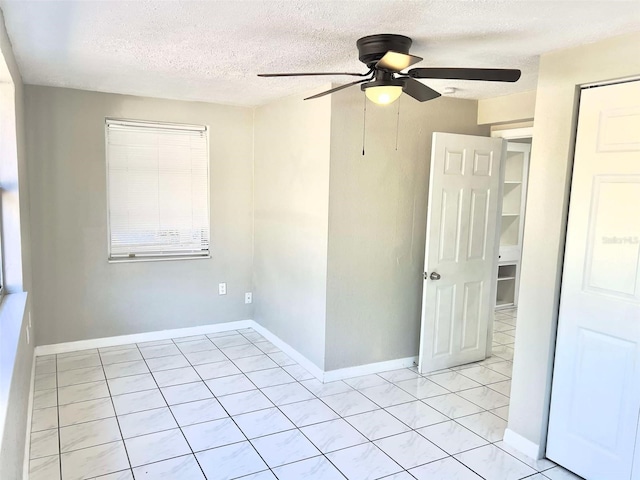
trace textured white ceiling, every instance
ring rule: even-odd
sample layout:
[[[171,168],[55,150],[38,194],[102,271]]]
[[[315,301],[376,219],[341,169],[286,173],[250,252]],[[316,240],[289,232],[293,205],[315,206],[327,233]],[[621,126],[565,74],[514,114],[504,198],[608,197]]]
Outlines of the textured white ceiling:
[[[259,72],[316,71],[366,71],[358,59],[355,43],[359,37],[379,33],[398,33],[414,38],[411,52],[426,59],[416,66],[446,66],[520,68],[524,74],[517,84],[452,81],[423,81],[434,88],[456,87],[460,98],[484,98],[535,89],[539,54],[640,29],[640,0],[573,1],[463,1],[349,0],[321,1],[299,0],[277,1],[56,1],[0,0],[8,32],[25,83],[159,97],[244,105],[255,105],[331,82],[341,83],[354,80],[350,77],[320,77],[265,79],[255,77]]]

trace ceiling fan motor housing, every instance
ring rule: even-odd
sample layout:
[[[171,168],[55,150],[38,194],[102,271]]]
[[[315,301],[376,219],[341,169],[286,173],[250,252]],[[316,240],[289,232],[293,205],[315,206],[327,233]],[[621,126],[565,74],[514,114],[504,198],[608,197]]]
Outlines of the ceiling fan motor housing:
[[[360,38],[356,43],[359,53],[359,60],[364,63],[367,67],[371,68],[389,51],[394,51],[399,53],[408,54],[412,43],[411,38],[402,35],[388,34],[378,34]]]
[[[376,69],[374,79],[365,83],[361,84],[361,90],[364,91],[368,88],[382,86],[397,86],[401,87],[405,84],[403,80],[394,78],[392,73],[387,72],[382,70],[377,70]]]

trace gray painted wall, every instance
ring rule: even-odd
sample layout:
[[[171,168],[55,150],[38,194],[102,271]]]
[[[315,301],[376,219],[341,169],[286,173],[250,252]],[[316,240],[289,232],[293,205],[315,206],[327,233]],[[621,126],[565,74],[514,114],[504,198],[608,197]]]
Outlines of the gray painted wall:
[[[252,249],[252,207],[253,109],[194,102],[173,101],[48,87],[26,86],[25,91],[31,210],[34,297],[33,306],[39,345],[247,319],[252,317],[252,305],[244,305],[244,292],[251,291]],[[210,125],[211,223],[212,259],[206,259],[108,264],[107,259],[107,223],[104,125],[105,117],[112,117]],[[227,282],[227,296],[217,296],[218,282]]]
[[[332,95],[327,312],[325,371],[414,356],[418,356],[421,313],[421,303],[431,142],[433,131],[480,135],[489,135],[489,128],[477,125],[477,101],[446,98],[420,103],[404,95],[400,99],[398,147],[396,151],[397,104],[385,107],[368,104],[366,115],[366,133],[365,156],[362,155],[363,117],[363,96],[359,89],[353,88]]]
[[[255,109],[255,241],[254,254],[255,320],[292,346],[320,368],[324,368],[325,340],[327,250],[329,186],[329,166],[331,115],[331,101],[328,97],[306,102],[302,100],[303,96],[293,96]]]
[[[417,355],[430,145],[432,131],[487,135],[488,128],[476,126],[477,102],[445,98],[423,104],[402,97],[398,145],[396,152],[396,107],[369,107],[367,122],[367,155],[362,157],[362,95],[356,88],[311,103],[296,95],[252,110],[201,103],[182,102],[28,85],[26,92],[30,169],[35,289],[34,304],[42,344],[254,318],[325,371]],[[213,259],[209,260],[108,264],[103,123],[106,116],[211,125]],[[253,287],[255,311],[243,304],[243,293]],[[226,297],[217,296],[217,282],[227,281],[229,293]]]

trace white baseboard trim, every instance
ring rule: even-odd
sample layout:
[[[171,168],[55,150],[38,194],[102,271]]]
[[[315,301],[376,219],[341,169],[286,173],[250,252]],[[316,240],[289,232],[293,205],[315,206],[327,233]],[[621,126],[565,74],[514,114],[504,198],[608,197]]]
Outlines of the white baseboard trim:
[[[412,367],[417,360],[418,357],[407,357],[405,358],[368,364],[358,366],[326,371],[324,373],[324,382],[329,382],[366,375],[404,368]]]
[[[544,452],[541,451],[541,446],[527,439],[521,435],[508,428],[506,428],[504,436],[503,442],[519,451],[528,457],[534,459],[539,459],[544,458]]]
[[[252,327],[259,333],[299,364],[320,381],[323,382],[325,373],[324,371],[284,341],[267,329],[257,323],[254,320]]]
[[[33,410],[34,396],[35,372],[36,366],[36,361],[35,350],[32,360],[32,368],[31,372],[29,396],[28,398],[26,431],[24,452],[23,465],[23,472],[22,479],[29,479],[30,452],[31,430],[32,414]]]
[[[251,327],[276,346],[322,382],[327,382],[403,368],[411,367],[417,361],[417,357],[410,357],[329,371],[325,372],[293,347],[253,320],[242,320],[232,322],[143,333],[93,339],[40,346],[36,347],[35,352],[36,356],[65,353],[74,351],[137,343],[213,333],[230,330],[237,330]]]
[[[189,336],[216,333],[221,331],[242,329],[243,328],[255,327],[256,323],[252,320],[241,320],[232,322],[158,331],[93,339],[40,346],[35,348],[36,356],[65,353],[80,350],[109,347],[114,346],[175,338]]]

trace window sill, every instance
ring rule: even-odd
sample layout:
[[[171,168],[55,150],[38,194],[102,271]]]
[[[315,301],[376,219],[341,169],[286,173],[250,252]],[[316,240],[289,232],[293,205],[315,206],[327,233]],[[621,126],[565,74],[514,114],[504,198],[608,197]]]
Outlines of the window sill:
[[[112,258],[108,258],[108,263],[112,264],[125,263],[149,262],[166,261],[194,260],[210,259],[213,257],[209,254],[210,255],[205,255],[191,256],[187,255],[183,256],[173,256],[151,257],[136,257]]]
[[[26,320],[25,317],[27,298],[27,293],[5,294],[0,305],[0,442],[2,437],[11,384],[17,359],[18,349],[22,336],[23,324]]]

